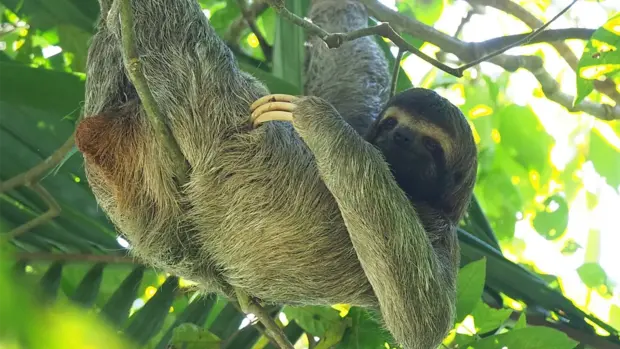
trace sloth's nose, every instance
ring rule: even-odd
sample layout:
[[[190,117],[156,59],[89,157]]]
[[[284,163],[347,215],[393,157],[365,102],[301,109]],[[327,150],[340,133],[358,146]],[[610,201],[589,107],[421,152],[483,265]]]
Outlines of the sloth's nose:
[[[393,139],[396,144],[400,146],[408,146],[412,143],[413,139],[413,135],[411,131],[405,128],[399,128],[394,131],[393,135]]]

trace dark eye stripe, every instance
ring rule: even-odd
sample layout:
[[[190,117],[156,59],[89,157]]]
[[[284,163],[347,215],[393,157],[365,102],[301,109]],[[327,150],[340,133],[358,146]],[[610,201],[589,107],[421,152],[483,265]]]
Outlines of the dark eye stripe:
[[[424,136],[423,140],[423,144],[426,149],[435,157],[442,156],[443,154],[443,150],[440,143],[434,139],[430,137],[426,136]]]
[[[381,127],[385,130],[390,130],[396,126],[397,122],[397,120],[396,119],[392,117],[385,118],[381,125]]]

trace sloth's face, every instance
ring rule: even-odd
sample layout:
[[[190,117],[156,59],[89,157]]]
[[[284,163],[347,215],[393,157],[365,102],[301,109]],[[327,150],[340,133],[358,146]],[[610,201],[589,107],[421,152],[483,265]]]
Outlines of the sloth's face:
[[[409,196],[414,203],[423,203],[442,211],[455,223],[460,220],[469,203],[475,182],[477,167],[477,150],[468,121],[457,107],[433,91],[422,88],[413,88],[399,93],[390,100],[378,120],[369,131],[366,139],[380,149],[391,167],[393,174],[399,185]]]
[[[380,149],[390,166],[393,174],[400,187],[409,195],[412,200],[417,202],[422,201],[432,206],[440,207],[446,187],[445,179],[447,173],[445,153],[442,144],[427,131],[428,127],[423,127],[421,123],[409,122],[412,117],[395,108],[390,108],[384,113],[382,118],[376,126],[373,136],[369,141]]]

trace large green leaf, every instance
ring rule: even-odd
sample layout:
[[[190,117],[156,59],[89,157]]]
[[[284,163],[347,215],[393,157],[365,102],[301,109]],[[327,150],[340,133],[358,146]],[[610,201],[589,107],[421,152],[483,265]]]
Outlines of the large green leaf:
[[[467,315],[471,313],[480,301],[485,283],[486,271],[486,257],[477,261],[470,263],[461,269],[459,272],[457,284],[457,306],[456,321],[457,323],[462,322]]]
[[[315,336],[322,337],[329,328],[337,325],[343,321],[338,311],[330,307],[308,306],[301,307],[297,306],[296,307],[288,306],[283,309],[288,319],[295,320],[305,331]]]
[[[489,337],[470,344],[470,349],[500,349],[507,348],[530,349],[546,349],[550,348],[557,349],[573,349],[578,343],[571,339],[565,334],[551,328],[545,327],[528,327]]]
[[[273,61],[273,75],[290,83],[294,86],[301,90],[303,83],[303,66],[305,49],[304,45],[306,37],[302,28],[279,16],[276,18],[276,28]],[[303,18],[309,4],[307,0],[285,0],[285,4],[288,10]]]
[[[351,325],[345,332],[342,341],[334,348],[339,349],[347,349],[351,348],[360,349],[370,349],[385,348],[385,343],[393,343],[394,341],[390,334],[375,321],[368,311],[355,307],[351,308],[345,319],[351,321]]]
[[[203,326],[207,316],[213,305],[216,299],[215,295],[211,295],[206,297],[199,296],[189,304],[181,314],[177,316],[176,320],[163,337],[155,349],[166,349],[177,327],[188,323],[199,326]]]
[[[603,177],[605,177],[606,182],[617,190],[620,185],[620,150],[614,147],[596,131],[590,132],[590,141],[588,158],[591,160],[596,171]]]
[[[611,18],[600,28],[596,30],[588,42],[578,63],[576,76],[577,92],[574,102],[574,106],[584,100],[594,89],[594,81],[604,76],[612,76],[620,71],[620,29],[620,13]]]
[[[103,307],[100,314],[104,315],[114,326],[121,327],[125,322],[129,314],[131,306],[136,298],[138,289],[144,275],[144,267],[138,266],[129,274]]]
[[[94,302],[97,296],[103,278],[103,274],[104,268],[107,265],[103,263],[96,263],[91,269],[85,276],[82,281],[78,286],[71,298],[73,301],[85,307],[90,307]]]
[[[177,277],[171,276],[161,285],[153,297],[139,310],[129,319],[129,323],[124,333],[136,343],[141,345],[146,344],[148,340],[159,332],[169,311],[175,297],[179,279]]]

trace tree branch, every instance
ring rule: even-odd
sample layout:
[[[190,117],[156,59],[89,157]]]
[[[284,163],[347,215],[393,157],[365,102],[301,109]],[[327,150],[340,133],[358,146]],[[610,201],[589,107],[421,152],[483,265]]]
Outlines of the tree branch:
[[[271,61],[272,57],[272,49],[256,25],[255,20],[255,14],[249,10],[247,5],[246,0],[236,0],[239,8],[245,21],[247,25],[254,34],[258,41],[262,51],[267,61]]]
[[[247,314],[250,313],[254,314],[265,327],[265,333],[269,338],[274,340],[281,349],[294,349],[293,345],[289,341],[281,327],[276,323],[263,306],[262,306],[252,297],[240,289],[236,288],[235,290],[240,307],[243,312]]]
[[[29,170],[13,177],[6,181],[0,183],[0,193],[3,193],[19,186],[33,184],[37,182],[51,169],[58,165],[65,157],[73,147],[75,142],[73,133],[65,142],[65,143],[47,158],[43,161]]]
[[[510,0],[466,0],[472,5],[480,5],[492,7],[515,17],[520,20],[531,28],[535,28],[540,26],[544,23],[520,5]],[[551,44],[564,59],[573,71],[577,72],[578,59],[574,53],[566,43],[562,42],[553,42]],[[614,82],[610,79],[606,79],[605,81],[595,80],[594,85],[596,89],[611,98],[617,105],[620,104],[620,93],[617,89]]]
[[[161,142],[169,153],[175,163],[177,182],[178,185],[183,185],[188,182],[188,166],[184,156],[169,127],[165,117],[161,111],[148,85],[148,83],[142,71],[142,65],[138,55],[135,43],[135,36],[131,0],[122,0],[121,4],[120,19],[121,23],[122,55],[125,67],[138,94],[149,120],[149,124],[153,128],[157,135],[157,140]]]
[[[45,202],[49,209],[43,214],[19,226],[2,237],[7,241],[10,240],[20,235],[29,231],[34,228],[47,222],[58,216],[61,212],[61,208],[54,198],[39,182],[26,185],[29,187]]]
[[[395,94],[397,89],[399,73],[400,71],[402,58],[405,52],[401,49],[399,49],[395,61],[392,76],[392,83],[390,93],[390,98],[392,98]]]
[[[521,42],[520,46],[543,43],[553,43],[570,39],[589,40],[596,29],[578,28],[567,28],[565,29],[549,29],[542,32],[536,36],[528,39],[532,32],[527,33],[503,36],[475,43],[474,44],[486,52],[490,52],[514,43],[517,42]]]
[[[542,32],[546,28],[571,8],[578,0],[574,0],[549,21],[535,30],[529,35],[515,42],[500,49],[494,51],[490,53],[472,61],[458,68],[463,71],[480,63],[488,60],[501,54],[505,52],[511,48],[519,46],[522,43],[534,38]]]
[[[553,77],[547,72],[543,70],[540,58],[534,63],[535,57],[523,56],[513,56],[502,54],[493,58],[489,61],[509,71],[515,71],[520,68],[530,71],[538,80],[549,99],[561,105],[572,112],[582,111],[603,120],[613,120],[620,119],[620,105],[613,106],[591,102],[586,100],[574,107],[572,105],[573,97],[559,91],[559,86]],[[440,32],[434,28],[425,25],[414,19],[394,11],[375,0],[359,0],[366,5],[371,15],[381,21],[387,21],[398,30],[416,37],[420,37],[446,51],[454,54],[464,61],[472,61],[486,53],[480,50],[476,43],[466,43]],[[483,1],[494,1],[492,0],[479,0]]]
[[[247,26],[245,15],[241,15],[232,22],[224,36],[226,40],[230,44],[237,43],[243,32]],[[261,0],[256,0],[247,8],[249,17],[255,20],[265,11],[270,7],[265,1]]]
[[[34,228],[47,222],[58,216],[62,209],[54,198],[39,182],[46,173],[53,168],[61,163],[74,146],[74,136],[72,134],[59,149],[43,161],[27,171],[13,177],[6,181],[0,183],[0,193],[6,192],[19,186],[25,186],[31,189],[45,202],[48,207],[47,211],[41,215],[17,227],[2,237],[2,240],[9,240],[27,232]]]

